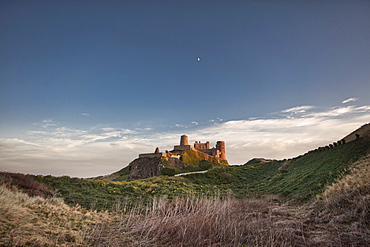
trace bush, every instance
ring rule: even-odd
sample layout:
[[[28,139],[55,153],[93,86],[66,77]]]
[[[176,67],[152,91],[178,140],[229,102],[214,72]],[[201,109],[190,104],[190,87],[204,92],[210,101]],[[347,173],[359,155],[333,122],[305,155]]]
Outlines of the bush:
[[[161,171],[161,175],[174,176],[176,173],[175,169],[169,168],[163,168]]]
[[[200,162],[199,160],[198,168],[199,166],[199,170],[208,170],[212,168],[212,163],[206,160],[201,160]]]
[[[31,175],[27,175],[19,173],[0,172],[0,184],[4,184],[9,187],[14,186],[20,190],[24,193],[28,194],[30,196],[40,196],[45,198],[54,196],[56,193],[50,187],[45,184],[40,182],[35,179],[35,176]]]

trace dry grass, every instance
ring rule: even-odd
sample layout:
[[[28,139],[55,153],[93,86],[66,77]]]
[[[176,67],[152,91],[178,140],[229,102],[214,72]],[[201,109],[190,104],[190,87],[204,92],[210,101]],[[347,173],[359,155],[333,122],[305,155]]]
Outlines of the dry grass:
[[[295,218],[290,209],[272,204],[266,200],[247,200],[208,198],[179,198],[169,201],[163,198],[156,198],[151,205],[144,208],[137,207],[129,214],[123,215],[121,219],[117,220],[115,225],[103,226],[95,230],[94,237],[89,240],[89,245],[100,246],[304,246],[306,241],[303,232],[303,225]]]
[[[22,192],[27,194],[30,196],[37,196],[46,197],[44,198],[52,197],[56,195],[55,191],[49,188],[46,184],[36,181],[34,176],[30,175],[20,174],[22,173],[16,173],[0,172],[0,185],[5,184],[8,188],[15,187]]]
[[[102,213],[91,212],[77,207],[70,207],[65,204],[62,199],[52,198],[47,199],[40,197],[31,197],[21,192],[12,190],[1,184],[0,189],[0,246],[77,246],[83,243],[85,231],[95,224],[103,222],[108,219],[109,215]]]
[[[197,198],[193,197],[177,198],[171,201],[163,198],[155,198],[150,206],[137,205],[130,213],[124,215],[115,222],[108,225],[97,226],[89,241],[90,245],[99,246],[237,246],[323,246],[331,247],[346,246],[370,246],[370,168],[370,155],[355,163],[349,174],[333,185],[329,186],[318,201],[300,207],[276,204],[276,197],[271,200],[267,198],[259,200],[253,199],[238,200],[231,198],[222,199],[216,198]]]
[[[187,198],[180,198],[170,202],[159,200],[154,205],[150,213],[141,221],[136,224],[132,232],[138,235],[140,240],[148,243],[155,242],[159,242],[166,245],[189,246],[238,246],[242,245],[265,246],[291,246],[299,243],[304,244],[304,238],[302,237],[301,224],[293,219],[288,212],[279,211],[277,207],[271,208],[267,201],[259,200],[241,200],[229,199],[221,200],[217,198],[211,199]]]
[[[111,214],[85,210],[78,207],[68,207],[61,199],[51,198],[33,197],[15,190],[12,186],[0,185],[0,246],[22,246],[26,245],[37,246],[45,245],[52,246],[240,246],[322,246],[330,247],[344,246],[370,246],[370,154],[355,163],[348,174],[334,184],[328,187],[316,202],[300,207],[277,204],[278,198],[272,195],[263,199],[240,199],[215,197],[211,198],[185,197],[169,200],[161,197],[153,198],[152,203],[134,205],[129,201],[117,204],[117,212]]]
[[[362,158],[355,163],[350,170],[348,175],[345,176],[333,185],[328,186],[323,194],[323,196],[326,200],[330,200],[335,197],[341,195],[353,192],[359,193],[361,195],[370,195],[370,154]]]
[[[322,196],[321,200],[314,204],[312,210],[310,217],[311,225],[317,226],[312,229],[313,237],[318,246],[370,246],[370,154],[356,162],[351,169],[349,174],[345,176],[337,182],[330,186],[328,186]]]
[[[221,199],[217,197],[213,198],[205,198],[187,197],[170,200],[163,198],[156,198],[148,205],[137,205],[133,207],[129,202],[117,204],[117,213],[111,214],[85,210],[78,207],[69,207],[60,199],[53,198],[31,197],[23,193],[12,191],[4,186],[0,186],[0,246],[158,246],[338,246],[370,246],[368,214],[369,205],[365,196],[361,202],[357,201],[349,205],[338,199],[343,193],[322,202],[314,204],[310,211],[305,208],[277,204],[274,196],[263,199],[250,199],[240,200],[231,198]],[[347,214],[351,212],[354,204],[358,207],[351,216],[350,222]]]

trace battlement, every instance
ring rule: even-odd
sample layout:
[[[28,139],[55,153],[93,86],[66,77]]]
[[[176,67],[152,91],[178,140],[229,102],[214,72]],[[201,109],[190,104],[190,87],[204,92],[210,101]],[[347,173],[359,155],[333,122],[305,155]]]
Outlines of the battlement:
[[[198,150],[205,149],[210,149],[210,143],[207,141],[206,143],[202,143],[197,141],[194,143],[194,148]]]
[[[174,146],[174,150],[181,151],[190,150],[192,146],[190,145],[176,145],[178,146]]]
[[[210,142],[208,141],[204,143],[199,142],[201,141],[196,141],[193,146],[189,145],[188,136],[184,135],[182,135],[180,139],[180,145],[175,145],[173,150],[171,151],[167,151],[164,153],[160,152],[158,147],[155,151],[154,153],[139,154],[139,158],[144,158],[167,157],[178,158],[180,157],[178,153],[180,152],[180,153],[187,150],[196,150],[198,151],[217,158],[224,160],[226,160],[226,153],[225,142],[223,141],[219,141],[216,143],[216,147],[210,148]]]
[[[142,153],[144,154],[139,154],[139,158],[155,158],[162,157],[166,157],[166,153]]]

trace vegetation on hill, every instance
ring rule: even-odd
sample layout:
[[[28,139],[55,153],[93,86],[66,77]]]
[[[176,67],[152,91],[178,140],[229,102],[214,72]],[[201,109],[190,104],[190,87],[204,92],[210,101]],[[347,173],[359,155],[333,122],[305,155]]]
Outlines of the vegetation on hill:
[[[177,174],[191,172],[208,170],[212,168],[212,167],[227,166],[228,164],[226,160],[221,160],[217,158],[203,153],[195,150],[188,150],[179,152],[180,156],[180,163],[184,164],[184,167],[180,167],[163,157],[162,159],[158,158],[152,158],[154,164],[156,159],[159,166],[160,165],[164,164],[164,168],[161,171],[161,175],[168,176],[173,176]],[[123,181],[128,181],[130,173],[129,167],[128,166],[114,173],[109,175],[96,177],[95,180],[100,180]]]
[[[5,173],[0,173],[0,245],[62,246],[241,246],[370,246],[370,139],[363,137],[351,142],[336,146],[330,149],[319,149],[289,160],[272,160],[254,159],[241,166],[223,166],[215,167],[202,174],[193,174],[182,177],[164,176],[128,181],[117,181],[29,175]],[[109,179],[116,179],[127,174],[127,169],[123,169]],[[300,207],[295,204],[286,204],[285,202],[300,202]],[[210,163],[202,161],[205,167]],[[56,198],[57,194],[63,198]]]
[[[203,161],[207,161],[211,163],[213,167],[214,166],[221,166],[228,165],[227,161],[226,160],[222,160],[217,158],[203,153],[195,150],[188,150],[181,154],[180,159],[183,162],[191,166],[198,167],[200,162]]]
[[[0,200],[1,226],[0,245],[17,246],[163,246],[303,246],[370,246],[370,203],[369,198],[370,154],[358,160],[345,176],[326,188],[316,201],[300,207],[286,204],[281,205],[274,197],[269,196],[259,199],[235,199],[231,195],[221,198],[217,195],[207,197],[186,195],[174,198],[170,200],[164,197],[154,197],[145,204],[140,202],[132,203],[128,200],[116,203],[115,213],[88,211],[80,207],[72,207],[65,205],[61,199],[52,198],[32,197],[19,192],[14,187],[12,191],[4,185],[0,186]]]
[[[150,201],[153,196],[165,196],[169,199],[184,195],[197,196],[213,196],[217,194],[221,196],[231,195],[237,198],[257,198],[269,194],[277,195],[283,200],[291,200],[305,202],[314,199],[316,195],[322,193],[327,185],[331,184],[337,179],[348,173],[352,163],[370,152],[370,139],[361,138],[355,141],[338,146],[328,150],[314,151],[290,160],[270,161],[254,159],[242,166],[226,166],[214,168],[203,174],[193,174],[182,177],[163,176],[140,180],[124,181],[115,181],[71,178],[67,177],[37,176],[39,181],[50,185],[57,190],[69,205],[79,204],[90,209],[113,209],[116,202],[128,200],[134,202],[138,200],[144,201]]]
[[[254,159],[248,162],[244,166],[219,168],[204,174],[195,174],[187,176],[187,180],[195,184],[218,184],[218,189],[222,190],[231,189],[235,195],[240,198],[254,194],[262,193],[275,194],[287,199],[292,199],[303,202],[311,199],[323,191],[326,185],[330,184],[347,172],[350,165],[361,157],[370,152],[370,142],[369,138],[361,138],[352,142],[337,146],[331,149],[319,151],[319,150],[309,152],[306,154],[289,160],[275,161],[277,160],[269,161],[258,159]]]
[[[164,159],[165,168],[162,170],[161,174],[164,175],[173,176],[177,174],[184,173],[192,172],[209,170],[213,167],[227,166],[228,164],[226,160],[221,160],[217,158],[203,153],[195,150],[188,150],[183,152],[180,156],[180,160],[188,166],[181,168],[171,166],[171,163]]]
[[[324,192],[316,197],[319,199],[309,206],[310,211],[307,215],[306,224],[310,225],[311,231],[318,232],[325,230],[320,237],[321,241],[320,246],[370,246],[370,154],[359,159],[349,170],[347,174],[334,183],[327,186]]]
[[[27,175],[19,173],[0,172],[0,185],[5,185],[9,188],[13,188],[14,187],[18,190],[32,197],[33,196],[40,196],[46,198],[52,197],[56,195],[56,192],[50,187],[52,186],[48,186],[44,183],[37,181],[33,175]]]
[[[100,176],[93,179],[97,180],[103,180],[120,181],[127,181],[130,171],[129,172],[129,167],[127,166],[116,172],[112,174],[104,176]]]
[[[27,189],[28,195],[15,187],[16,183],[12,185],[6,184],[0,184],[0,246],[74,246],[81,245],[85,239],[89,239],[89,234],[95,225],[111,220],[111,215],[107,213],[100,213],[89,211],[79,206],[69,206],[65,204],[61,198],[46,198],[39,196],[35,196],[42,188],[38,188],[34,186]],[[22,187],[21,180],[17,180]],[[39,182],[33,181],[35,185]]]

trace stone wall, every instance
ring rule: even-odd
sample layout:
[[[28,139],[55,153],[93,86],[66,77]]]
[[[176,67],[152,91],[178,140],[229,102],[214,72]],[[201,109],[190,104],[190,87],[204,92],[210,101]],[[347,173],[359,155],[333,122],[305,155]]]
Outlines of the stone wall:
[[[217,149],[213,148],[211,149],[197,149],[197,151],[199,151],[208,155],[213,156],[219,158],[219,151]]]
[[[169,162],[170,166],[175,167],[182,169],[186,167],[188,167],[188,165],[183,162],[179,159],[178,158],[168,157],[167,160]]]
[[[161,171],[164,167],[164,164],[162,158],[157,157],[151,158],[146,157],[144,158],[138,158],[133,161],[129,164],[129,168],[130,172],[128,179],[140,179],[149,178],[155,176],[159,176],[161,175]]]
[[[193,147],[189,145],[176,145],[178,146],[174,146],[174,150],[180,151],[189,150]]]
[[[194,148],[198,150],[206,149],[210,149],[210,144],[209,142],[203,143],[196,141],[194,144]]]
[[[186,167],[188,167],[189,166],[177,158],[169,157],[141,157],[143,158],[138,158],[131,162],[128,167],[129,167],[129,171],[130,171],[128,179],[143,179],[161,175],[161,172],[164,167],[165,169],[165,162],[168,161],[167,165],[170,165],[172,167],[176,167],[182,169]]]
[[[145,153],[143,154],[139,154],[139,158],[157,158],[164,157],[167,155],[164,153]]]

